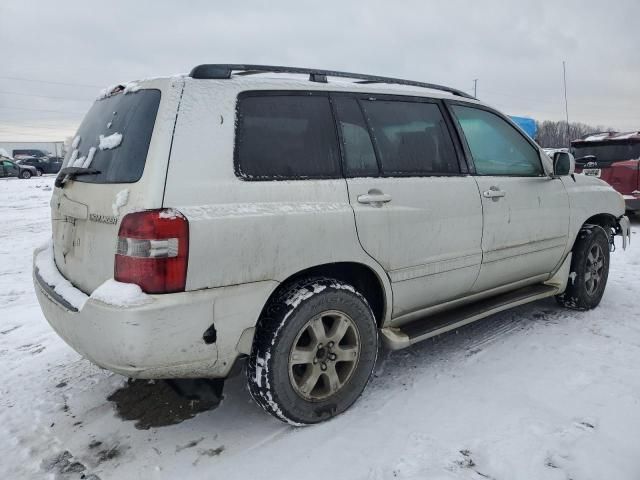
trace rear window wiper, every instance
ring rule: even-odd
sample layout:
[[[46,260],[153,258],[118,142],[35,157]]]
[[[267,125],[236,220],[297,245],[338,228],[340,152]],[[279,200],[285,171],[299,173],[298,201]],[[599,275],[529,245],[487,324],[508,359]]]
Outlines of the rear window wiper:
[[[66,182],[73,179],[78,176],[85,175],[90,175],[102,173],[98,170],[90,168],[76,167],[67,167],[60,170],[56,178],[55,183],[55,187],[63,187]]]

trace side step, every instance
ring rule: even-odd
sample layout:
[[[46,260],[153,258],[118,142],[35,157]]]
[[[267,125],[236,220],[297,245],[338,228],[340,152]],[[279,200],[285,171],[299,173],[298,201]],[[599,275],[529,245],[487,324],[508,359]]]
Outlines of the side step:
[[[554,295],[558,292],[558,288],[553,286],[540,284],[525,287],[496,296],[465,305],[411,322],[400,327],[387,327],[381,329],[383,342],[389,349],[396,350],[405,348],[420,341],[430,338],[516,306],[531,302]]]

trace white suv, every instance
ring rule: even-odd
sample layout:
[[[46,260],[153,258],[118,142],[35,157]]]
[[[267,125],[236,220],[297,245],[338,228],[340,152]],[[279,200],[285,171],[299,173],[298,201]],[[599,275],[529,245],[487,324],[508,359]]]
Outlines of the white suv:
[[[250,393],[265,410],[290,424],[314,424],[343,412],[358,398],[370,378],[381,338],[388,348],[399,349],[516,305],[554,295],[566,307],[590,310],[600,302],[606,283],[613,235],[620,234],[625,245],[630,232],[623,197],[599,179],[573,174],[573,157],[562,151],[552,160],[505,116],[460,91],[437,85],[350,73],[252,65],[201,65],[185,76],[146,80],[108,88],[85,115],[51,198],[53,240],[34,253],[34,280],[39,301],[49,323],[68,344],[99,366],[133,378],[199,377],[226,378],[245,356]]]

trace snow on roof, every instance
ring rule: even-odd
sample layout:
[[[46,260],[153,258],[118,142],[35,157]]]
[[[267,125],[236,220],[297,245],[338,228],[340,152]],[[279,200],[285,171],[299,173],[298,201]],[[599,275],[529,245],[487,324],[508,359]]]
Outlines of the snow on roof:
[[[609,137],[610,134],[608,132],[606,133],[597,134],[593,135],[590,135],[583,139],[585,141],[600,141],[605,139]]]
[[[115,90],[122,86],[118,84],[113,84],[115,85],[110,85],[100,90],[98,95],[97,100],[100,100],[106,98],[110,96],[114,90]]]
[[[633,132],[619,133],[613,136],[611,139],[616,140],[628,139],[636,137],[640,138],[640,132],[636,131]]]
[[[139,83],[136,81],[132,81],[125,84],[124,87],[123,93],[125,94],[129,93],[133,93],[137,92],[141,88]]]
[[[125,94],[130,93],[134,93],[138,91],[142,88],[142,84],[146,82],[151,82],[157,80],[171,80],[189,77],[187,73],[181,73],[167,76],[157,77],[149,77],[110,85],[100,90],[96,100],[100,100],[108,97],[115,93],[121,92]]]
[[[605,132],[592,134],[575,141],[580,142],[590,142],[611,141],[631,139],[635,139],[640,140],[640,131],[632,131],[630,132]]]
[[[181,79],[194,82],[215,82],[238,92],[251,89],[290,90],[302,90],[347,91],[374,94],[391,94],[440,98],[454,98],[458,100],[473,103],[483,103],[478,100],[457,96],[448,92],[410,85],[387,83],[360,83],[355,79],[327,76],[327,83],[309,81],[309,74],[266,72],[249,75],[239,75],[235,73],[228,79],[194,79],[183,73],[159,77],[151,77],[109,86],[100,92],[98,100],[108,97],[116,91],[125,93],[134,92],[145,87],[147,82],[159,80],[172,80]]]

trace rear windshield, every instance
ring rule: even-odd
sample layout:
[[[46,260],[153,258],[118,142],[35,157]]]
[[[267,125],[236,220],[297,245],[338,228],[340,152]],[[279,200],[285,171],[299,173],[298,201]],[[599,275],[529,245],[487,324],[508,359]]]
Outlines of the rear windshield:
[[[83,120],[66,161],[64,167],[73,166],[85,167],[99,170],[99,174],[79,176],[75,178],[75,182],[98,183],[132,183],[138,181],[142,175],[159,105],[161,94],[159,90],[147,89],[131,93],[119,93],[95,102]]]
[[[580,158],[590,155],[594,155],[599,162],[606,162],[623,161],[640,158],[640,143],[614,143],[616,144],[598,145],[592,145],[576,146],[572,147],[572,152],[578,163],[581,163]]]

